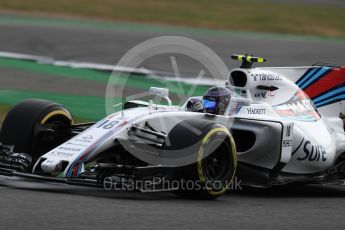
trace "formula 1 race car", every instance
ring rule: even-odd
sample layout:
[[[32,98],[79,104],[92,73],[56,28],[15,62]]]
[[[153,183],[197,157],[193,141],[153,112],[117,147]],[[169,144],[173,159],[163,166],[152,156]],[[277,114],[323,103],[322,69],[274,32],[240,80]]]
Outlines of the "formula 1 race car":
[[[124,189],[146,191],[172,191],[181,196],[198,198],[213,199],[225,193],[237,176],[245,185],[265,187],[293,183],[337,183],[345,178],[345,117],[340,113],[345,111],[342,102],[345,97],[345,68],[319,64],[311,67],[252,68],[253,62],[262,62],[266,59],[244,55],[232,55],[233,59],[242,61],[241,67],[230,71],[228,80],[224,86],[211,88],[202,96],[189,98],[182,107],[171,105],[167,89],[150,87],[151,95],[165,99],[167,103],[158,104],[138,100],[124,102],[122,111],[109,115],[98,122],[74,124],[71,114],[61,105],[50,101],[34,99],[22,101],[8,113],[2,125],[0,136],[0,173],[9,176],[18,176],[50,181],[103,187],[120,186]]]

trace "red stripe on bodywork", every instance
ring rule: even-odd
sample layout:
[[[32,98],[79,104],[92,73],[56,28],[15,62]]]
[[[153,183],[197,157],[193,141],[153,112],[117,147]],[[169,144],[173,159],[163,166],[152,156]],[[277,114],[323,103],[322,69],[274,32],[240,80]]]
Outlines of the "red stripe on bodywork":
[[[73,167],[72,176],[74,177],[78,176],[77,175],[79,164],[80,163],[76,164],[74,168]]]
[[[86,149],[82,156],[80,157],[74,167],[72,172],[72,176],[77,176],[78,174],[78,170],[80,163],[82,163],[83,160],[95,147],[96,146],[105,139],[109,137],[107,136],[112,133],[110,132],[109,132],[104,135],[98,140]],[[127,119],[116,127],[118,128],[122,127],[128,123]]]
[[[323,77],[319,80],[307,87],[304,91],[310,98],[314,98],[319,95],[339,85],[344,84],[345,84],[345,66],[340,69],[332,70],[332,71]]]

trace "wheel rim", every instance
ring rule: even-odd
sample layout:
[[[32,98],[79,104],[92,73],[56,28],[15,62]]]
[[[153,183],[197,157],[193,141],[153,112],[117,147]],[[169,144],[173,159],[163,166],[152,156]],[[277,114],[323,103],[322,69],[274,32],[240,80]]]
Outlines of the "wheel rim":
[[[231,167],[231,156],[229,153],[230,150],[227,145],[223,140],[217,140],[212,143],[208,149],[216,149],[208,155],[204,160],[204,175],[206,180],[209,181],[223,181],[227,179],[227,175],[229,171],[229,167]]]

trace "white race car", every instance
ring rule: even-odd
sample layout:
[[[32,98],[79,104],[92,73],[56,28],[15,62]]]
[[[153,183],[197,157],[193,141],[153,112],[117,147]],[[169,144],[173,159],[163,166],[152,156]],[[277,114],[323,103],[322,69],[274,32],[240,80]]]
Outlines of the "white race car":
[[[311,183],[338,183],[345,178],[345,142],[344,119],[341,114],[344,110],[343,101],[345,97],[345,68],[320,65],[308,67],[252,68],[253,62],[264,62],[263,58],[253,57],[245,55],[233,55],[232,58],[242,61],[241,67],[232,70],[229,74],[229,78],[224,86],[210,88],[203,96],[191,98],[181,107],[171,105],[167,89],[151,87],[150,91],[152,95],[165,99],[168,102],[160,105],[143,101],[129,101],[124,104],[122,111],[112,114],[97,122],[74,124],[72,117],[66,108],[59,104],[43,100],[26,100],[18,104],[7,114],[0,132],[0,172],[5,175],[27,177],[41,180],[94,186],[117,187],[129,190],[152,191],[172,191],[181,196],[212,199],[222,195],[231,185],[235,177],[239,178],[244,185],[266,187],[296,182]]]

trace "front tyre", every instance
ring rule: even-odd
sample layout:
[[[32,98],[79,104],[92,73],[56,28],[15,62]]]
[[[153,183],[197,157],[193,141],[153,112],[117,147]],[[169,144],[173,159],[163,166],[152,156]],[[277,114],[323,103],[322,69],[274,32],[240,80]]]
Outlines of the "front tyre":
[[[237,156],[235,144],[231,134],[227,128],[221,125],[206,121],[183,121],[189,124],[179,124],[173,129],[169,135],[173,143],[173,144],[186,147],[186,137],[194,143],[189,143],[190,145],[195,144],[195,140],[198,139],[196,150],[195,148],[197,158],[194,163],[181,168],[181,174],[186,186],[180,185],[179,190],[175,191],[178,196],[190,198],[203,199],[214,199],[224,194],[229,188],[235,175],[237,163]],[[191,127],[192,126],[202,130],[202,133],[196,137],[187,127]],[[183,143],[173,140],[180,136],[185,137]],[[193,186],[187,186],[192,180]]]
[[[25,153],[29,155],[33,158],[33,162],[43,154],[60,144],[68,138],[70,128],[73,123],[72,117],[66,108],[57,103],[45,100],[35,99],[29,99],[21,102],[14,106],[7,114],[2,125],[0,133],[0,142],[5,145],[13,146],[13,152],[21,153]]]

